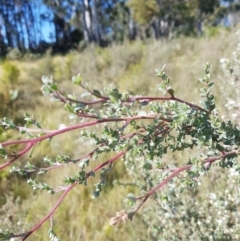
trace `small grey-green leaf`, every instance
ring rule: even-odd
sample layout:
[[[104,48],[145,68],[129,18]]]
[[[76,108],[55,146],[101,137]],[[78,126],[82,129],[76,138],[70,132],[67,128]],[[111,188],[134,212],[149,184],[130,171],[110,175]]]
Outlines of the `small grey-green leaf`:
[[[85,92],[81,94],[81,97],[85,97],[91,95],[91,93],[89,92]]]
[[[101,97],[102,96],[101,92],[95,89],[93,91],[94,95],[98,96],[96,97]]]

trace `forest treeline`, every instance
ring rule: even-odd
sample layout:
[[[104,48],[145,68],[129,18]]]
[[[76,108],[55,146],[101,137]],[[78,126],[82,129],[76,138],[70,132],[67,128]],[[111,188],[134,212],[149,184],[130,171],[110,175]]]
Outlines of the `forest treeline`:
[[[17,49],[22,53],[29,52],[38,53],[42,53],[51,46],[55,52],[62,52],[74,49],[80,50],[89,43],[95,43],[100,46],[106,46],[114,42],[120,43],[127,39],[132,41],[138,38],[142,39],[153,38],[157,39],[166,38],[171,38],[180,34],[189,35],[201,35],[203,32],[203,26],[215,26],[223,23],[227,25],[236,23],[240,7],[240,1],[228,0],[146,0],[38,0],[0,0],[0,52],[1,56],[5,56],[10,49]],[[48,31],[50,36],[46,39],[42,31]]]

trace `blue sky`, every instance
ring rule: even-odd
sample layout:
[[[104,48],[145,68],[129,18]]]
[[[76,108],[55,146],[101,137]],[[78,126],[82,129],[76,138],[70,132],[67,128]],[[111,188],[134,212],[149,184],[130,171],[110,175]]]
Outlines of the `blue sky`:
[[[49,14],[50,19],[48,20],[41,20],[41,34],[44,40],[48,42],[52,42],[51,36],[50,35],[54,33],[54,25],[49,20],[53,18],[52,12],[50,11],[49,11],[48,7],[41,2],[39,10],[40,15],[41,14],[47,14],[45,13]]]

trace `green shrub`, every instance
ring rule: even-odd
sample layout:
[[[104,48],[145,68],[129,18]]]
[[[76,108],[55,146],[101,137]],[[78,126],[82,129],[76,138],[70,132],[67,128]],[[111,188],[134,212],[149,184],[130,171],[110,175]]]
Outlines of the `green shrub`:
[[[20,71],[16,65],[8,61],[5,61],[2,66],[2,68],[4,72],[3,76],[2,77],[2,82],[3,80],[6,84],[10,84],[12,86],[18,82],[20,74]]]
[[[6,58],[10,60],[16,60],[21,59],[22,55],[21,51],[17,48],[12,48],[14,49],[9,49],[11,50],[7,53]]]
[[[184,39],[176,49],[173,44],[165,46],[160,42],[153,43],[148,53],[142,44],[136,45],[131,55],[143,57],[130,60],[126,57],[126,61],[112,57],[118,53],[127,56],[124,46],[118,46],[107,54],[111,60],[108,68],[97,69],[94,61],[86,61],[85,57],[91,59],[98,51],[86,50],[86,57],[75,55],[71,64],[74,71],[85,58],[86,65],[79,66],[86,70],[89,85],[78,76],[72,78],[73,82],[83,88],[82,92],[75,87],[71,95],[69,82],[61,83],[61,88],[49,77],[43,77],[43,92],[53,100],[59,102],[69,114],[68,118],[62,117],[63,113],[50,108],[43,100],[42,103],[45,107],[35,113],[40,117],[41,123],[27,113],[24,117],[26,124],[20,127],[6,117],[2,119],[2,126],[19,130],[25,136],[17,135],[16,142],[2,142],[0,152],[2,156],[11,161],[13,150],[7,148],[13,144],[20,144],[15,154],[23,155],[32,150],[30,156],[36,155],[26,163],[26,156],[12,170],[21,175],[29,175],[34,172],[39,173],[35,181],[34,175],[28,178],[28,184],[37,190],[45,190],[50,193],[58,193],[63,192],[62,197],[55,195],[59,200],[55,206],[59,206],[63,197],[67,196],[71,200],[56,212],[47,208],[52,201],[48,195],[38,196],[38,201],[31,204],[30,200],[24,200],[32,207],[26,216],[27,225],[21,233],[32,228],[30,224],[48,212],[46,218],[32,229],[33,240],[45,240],[44,234],[34,231],[49,218],[50,222],[49,238],[56,238],[54,233],[66,240],[82,239],[87,240],[116,240],[115,235],[120,233],[120,239],[133,240],[125,233],[132,232],[136,240],[238,240],[238,221],[239,217],[237,196],[239,191],[237,185],[239,172],[239,127],[219,115],[213,97],[209,63],[205,67],[205,72],[198,85],[200,89],[201,102],[198,106],[189,101],[198,101],[196,93],[192,86],[196,85],[194,81],[194,69],[190,68],[187,60],[193,63],[198,60],[201,53],[192,39]],[[101,91],[98,86],[103,84],[100,80],[110,72],[112,79],[114,75],[121,85],[119,76],[126,74],[125,82],[130,75],[137,85],[132,87],[148,92],[152,90],[156,94],[143,96],[120,92],[113,85]],[[162,55],[155,56],[158,48],[167,53],[167,61],[173,59],[177,71],[172,74],[176,80],[172,83],[163,69],[155,72],[160,79],[149,80],[150,67],[161,64]],[[106,190],[107,181],[113,181],[113,167],[119,171],[117,176],[127,174],[120,165],[115,165],[116,161],[122,159],[129,175],[128,179],[115,181],[113,187],[110,182]],[[100,216],[111,217],[111,224],[119,224],[136,216],[133,223],[127,222],[124,227],[119,226],[112,228],[105,219],[101,219],[100,225],[93,220]],[[49,141],[43,149],[47,155],[41,163],[39,150],[44,139]],[[51,115],[51,127],[42,128],[47,125],[41,121]],[[82,130],[62,138],[58,135],[78,129]],[[15,237],[5,229],[1,231],[3,237]],[[121,208],[121,196],[125,196],[125,212]],[[218,43],[209,42],[214,53]],[[183,50],[190,54],[186,57],[178,55]],[[100,198],[90,202],[90,196],[98,197],[101,192]],[[53,212],[56,220],[53,227],[52,216]],[[200,46],[205,46],[203,40],[199,40]],[[127,84],[122,82],[121,90]],[[136,229],[136,222],[142,224]],[[168,72],[175,68],[170,65]],[[191,76],[192,81],[184,82]],[[180,67],[185,67],[184,71],[180,72]],[[57,128],[55,123],[63,123]],[[47,178],[39,174],[47,173]],[[191,72],[187,78],[186,71]],[[145,56],[150,56],[147,62]],[[121,190],[126,187],[125,193]],[[47,232],[46,225],[43,230]],[[181,99],[177,97],[179,92]],[[120,211],[113,215],[116,210]]]
[[[3,73],[2,77],[0,79],[0,93],[1,101],[0,110],[0,114],[9,114],[13,111],[15,111],[14,106],[14,101],[17,99],[18,95],[18,91],[19,90],[15,89],[20,77],[20,71],[18,67],[14,64],[8,61],[5,61],[2,65],[2,69]]]

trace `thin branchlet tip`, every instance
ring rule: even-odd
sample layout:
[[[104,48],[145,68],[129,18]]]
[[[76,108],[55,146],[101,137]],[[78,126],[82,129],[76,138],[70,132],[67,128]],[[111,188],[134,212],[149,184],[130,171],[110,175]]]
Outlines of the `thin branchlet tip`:
[[[123,210],[119,212],[116,212],[116,215],[110,219],[110,220],[109,224],[112,225],[117,225],[122,222],[124,222],[125,223],[128,219],[129,221],[129,216],[128,212],[127,212],[124,210]]]

